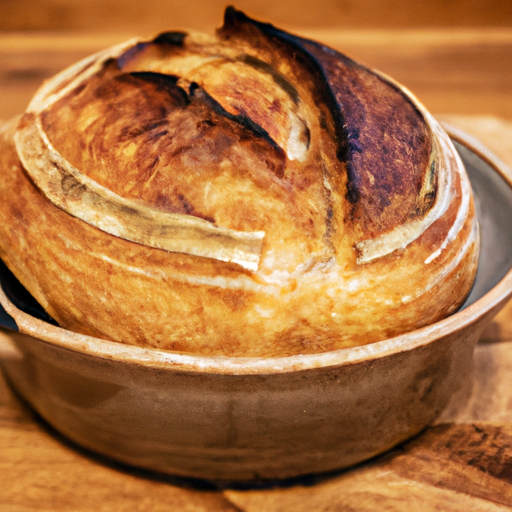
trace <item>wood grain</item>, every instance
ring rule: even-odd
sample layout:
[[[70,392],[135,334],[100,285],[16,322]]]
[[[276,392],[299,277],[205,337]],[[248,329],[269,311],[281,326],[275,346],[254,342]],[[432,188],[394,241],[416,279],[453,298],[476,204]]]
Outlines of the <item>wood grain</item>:
[[[2,480],[0,491],[0,510],[12,512],[39,511],[139,511],[167,511],[171,510],[196,511],[236,511],[220,493],[207,486],[193,486],[187,481],[178,481],[174,486],[172,478],[160,478],[154,475],[147,475],[116,466],[111,466],[74,449],[30,412],[11,392],[4,379],[0,375],[0,473]]]
[[[475,379],[468,402],[447,411],[441,422],[413,440],[377,459],[351,470],[324,475],[307,477],[257,488],[230,486],[219,487],[209,484],[144,473],[101,460],[71,446],[36,417],[13,394],[0,378],[0,472],[2,479],[0,494],[0,510],[13,511],[121,511],[125,510],[210,511],[305,511],[350,510],[423,511],[446,510],[496,511],[512,510],[512,392],[508,383],[512,365],[512,341],[499,344],[480,345],[477,350]]]
[[[248,512],[265,510],[272,511],[330,511],[334,510],[353,511],[399,511],[406,510],[423,511],[488,511],[509,510],[512,505],[512,481],[510,477],[510,448],[512,440],[512,426],[472,425],[442,425],[432,428],[418,438],[381,458],[351,471],[314,480],[305,485],[259,490],[227,490],[223,493],[241,510]]]
[[[512,511],[512,385],[512,306],[510,302],[485,332],[475,354],[475,378],[456,396],[437,424],[413,440],[377,459],[347,471],[309,477],[257,487],[223,486],[149,474],[114,464],[84,452],[70,445],[32,413],[12,392],[0,376],[0,510],[11,512],[51,511],[55,512],[163,510],[170,511],[375,511]],[[330,33],[331,43],[393,75],[401,75],[418,96],[425,96],[427,105],[445,120],[475,135],[511,166],[512,159],[512,31],[459,31],[452,32],[419,31]],[[20,112],[41,80],[82,56],[124,39],[118,35],[4,35],[0,36],[0,118],[6,118]],[[3,347],[0,358],[17,356],[7,347]]]
[[[506,1],[464,0],[416,2],[409,0],[369,0],[365,2],[354,0],[323,0],[313,4],[307,0],[296,0],[292,3],[287,1],[276,2],[271,0],[237,0],[234,5],[248,14],[289,28],[306,25],[320,27],[324,26],[346,28],[406,27],[487,26],[512,26],[512,4]],[[163,20],[168,23],[177,23],[181,27],[197,27],[201,29],[209,29],[220,25],[223,11],[227,3],[223,0],[190,0],[183,2],[172,0],[89,0],[85,2],[77,0],[3,0],[0,4],[0,30],[119,30],[136,27],[151,31],[157,29]]]

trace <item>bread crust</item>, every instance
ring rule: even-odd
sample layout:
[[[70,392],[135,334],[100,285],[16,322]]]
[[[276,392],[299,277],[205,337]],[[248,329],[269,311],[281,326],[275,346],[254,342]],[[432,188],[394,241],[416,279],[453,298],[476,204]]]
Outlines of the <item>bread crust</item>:
[[[262,357],[318,352],[369,343],[429,324],[457,310],[471,289],[478,263],[478,231],[469,181],[458,155],[444,131],[407,90],[335,51],[252,20],[239,12],[228,8],[224,25],[215,36],[169,32],[148,40],[131,41],[87,59],[44,84],[21,119],[4,125],[0,139],[0,256],[45,309],[66,329],[121,342],[193,354]]]

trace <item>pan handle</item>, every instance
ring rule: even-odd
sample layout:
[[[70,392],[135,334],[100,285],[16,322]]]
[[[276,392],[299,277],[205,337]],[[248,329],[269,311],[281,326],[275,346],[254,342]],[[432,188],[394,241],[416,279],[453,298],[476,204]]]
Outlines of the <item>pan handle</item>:
[[[7,313],[2,305],[0,303],[0,328],[4,328],[16,331],[19,331],[18,327],[13,317]]]

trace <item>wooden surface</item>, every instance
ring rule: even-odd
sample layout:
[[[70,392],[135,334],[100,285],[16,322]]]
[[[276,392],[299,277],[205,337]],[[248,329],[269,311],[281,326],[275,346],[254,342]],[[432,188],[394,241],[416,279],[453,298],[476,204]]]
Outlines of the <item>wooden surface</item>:
[[[414,0],[322,0],[315,2],[308,0],[238,0],[231,2],[224,0],[141,0],[3,0],[0,3],[0,30],[101,30],[116,31],[135,28],[139,30],[156,30],[162,22],[185,28],[210,29],[218,25],[222,17],[222,12],[226,5],[231,4],[256,18],[272,21],[283,27],[290,28],[299,26],[357,28],[382,28],[467,26],[512,27],[512,3],[508,0],[432,0],[421,2]]]
[[[263,487],[243,488],[152,475],[112,464],[72,447],[36,417],[12,392],[0,376],[0,510],[8,512],[51,511],[246,511],[460,511],[487,511],[512,510],[512,306],[510,302],[485,332],[475,354],[475,381],[458,395],[438,423],[420,436],[380,458],[347,471],[296,480]],[[461,30],[452,32],[422,31],[379,32],[355,31],[342,34],[330,31],[310,33],[403,81],[439,116],[475,135],[511,166],[512,158],[512,31]],[[40,81],[82,56],[124,38],[118,34],[73,35],[35,34],[0,34],[0,118],[7,118],[22,110]]]

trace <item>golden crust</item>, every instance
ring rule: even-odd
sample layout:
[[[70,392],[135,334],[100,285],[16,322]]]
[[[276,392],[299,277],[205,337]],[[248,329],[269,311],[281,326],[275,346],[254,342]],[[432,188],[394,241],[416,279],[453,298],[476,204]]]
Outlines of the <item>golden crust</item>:
[[[215,37],[168,32],[148,41],[130,42],[90,58],[45,84],[21,119],[3,128],[0,146],[0,256],[47,311],[65,328],[126,343],[191,353],[258,357],[316,352],[368,343],[434,322],[459,308],[474,281],[478,256],[478,236],[470,186],[461,162],[444,131],[411,95],[391,81],[318,44],[292,36],[228,8],[224,26]],[[171,237],[164,227],[170,217],[178,224]],[[199,225],[194,234],[184,228]]]

